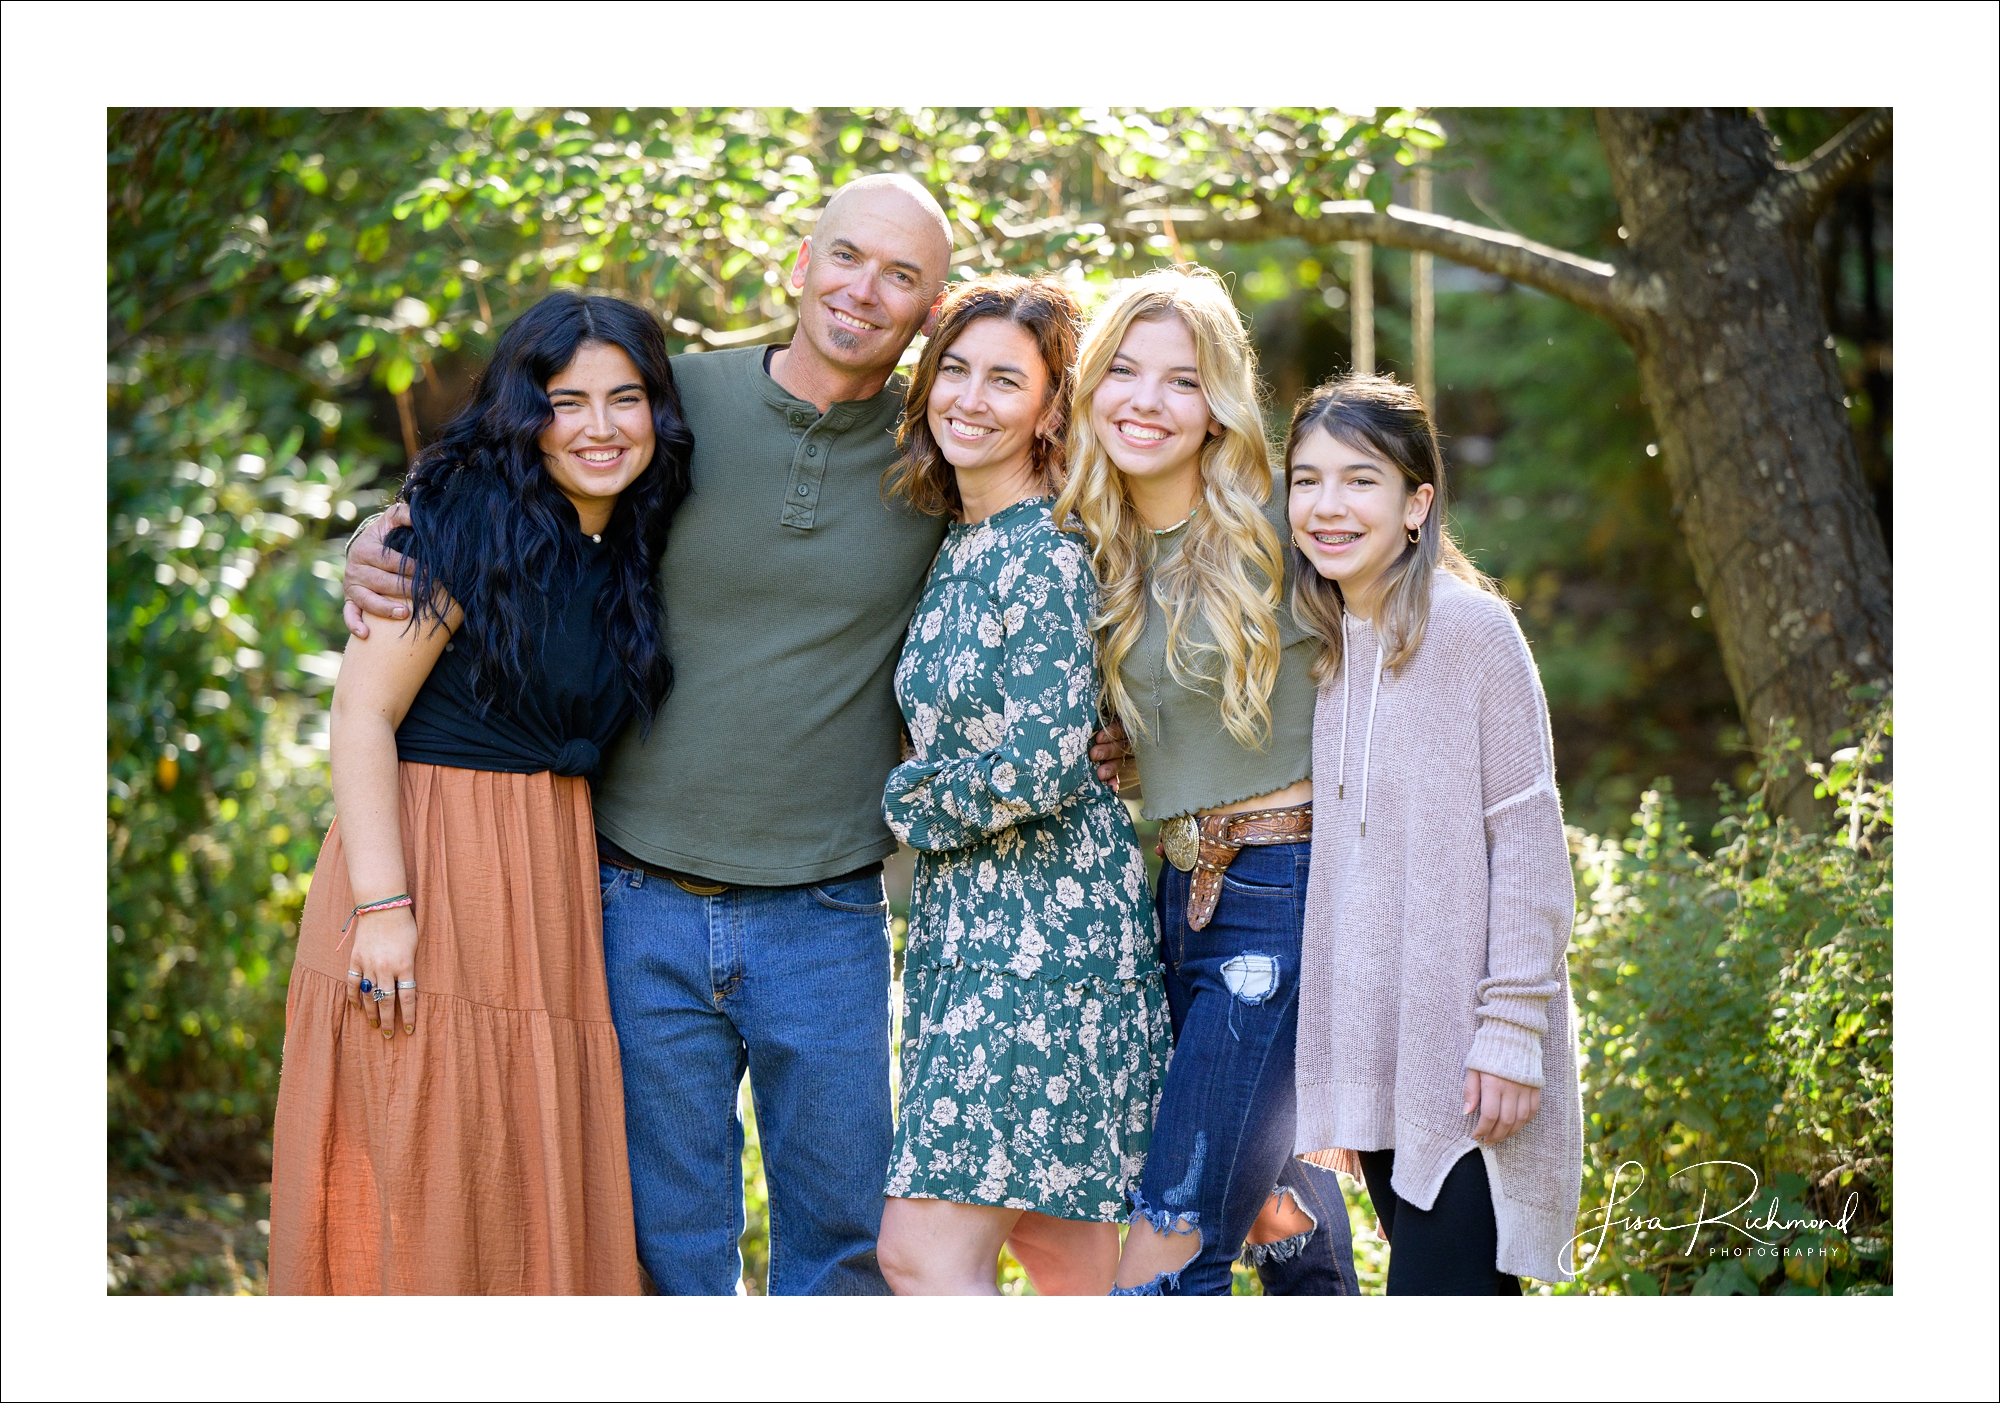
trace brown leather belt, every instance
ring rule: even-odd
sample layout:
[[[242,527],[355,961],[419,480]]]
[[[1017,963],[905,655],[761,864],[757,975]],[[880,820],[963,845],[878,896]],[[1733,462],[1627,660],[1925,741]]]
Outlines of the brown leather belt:
[[[670,881],[690,894],[704,897],[718,895],[737,884],[717,883],[708,878],[665,868],[636,857],[599,833],[596,839],[599,858],[613,866]],[[855,870],[817,883],[797,884],[826,886],[881,875],[884,870],[883,862],[877,861]]]
[[[1225,814],[1183,815],[1165,821],[1160,832],[1166,857],[1178,870],[1194,872],[1185,920],[1191,929],[1202,930],[1211,920],[1220,894],[1223,874],[1243,847],[1275,845],[1311,840],[1313,804],[1309,801],[1300,805]]]

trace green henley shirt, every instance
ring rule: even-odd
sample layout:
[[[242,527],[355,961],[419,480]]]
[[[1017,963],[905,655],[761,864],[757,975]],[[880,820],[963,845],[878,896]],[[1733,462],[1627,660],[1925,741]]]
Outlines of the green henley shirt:
[[[899,376],[869,401],[834,403],[825,414],[782,389],[764,369],[765,346],[678,356],[672,364],[694,444],[691,492],[673,520],[660,572],[675,687],[645,737],[634,722],[607,758],[594,798],[596,824],[615,845],[652,864],[721,883],[774,886],[824,881],[887,856],[897,846],[882,818],[882,786],[899,759],[900,716],[891,685],[906,629],[947,523],[884,501],[880,480],[897,455],[894,437],[905,389]]]

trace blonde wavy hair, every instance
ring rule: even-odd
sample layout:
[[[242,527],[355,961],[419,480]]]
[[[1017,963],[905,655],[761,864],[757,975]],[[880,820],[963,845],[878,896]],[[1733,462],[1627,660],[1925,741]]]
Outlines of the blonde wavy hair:
[[[1259,750],[1269,745],[1270,699],[1281,655],[1277,612],[1282,596],[1284,557],[1279,537],[1263,512],[1272,490],[1271,456],[1260,413],[1254,351],[1238,314],[1219,278],[1204,268],[1185,266],[1146,274],[1100,311],[1081,346],[1068,445],[1069,478],[1053,509],[1055,521],[1083,532],[1100,586],[1100,608],[1092,623],[1099,640],[1106,706],[1137,734],[1146,735],[1147,719],[1125,690],[1119,666],[1140,640],[1146,621],[1146,576],[1156,561],[1157,540],[1132,505],[1123,475],[1111,461],[1092,424],[1092,399],[1132,323],[1178,317],[1192,334],[1198,372],[1211,417],[1224,428],[1200,449],[1201,494],[1178,556],[1155,570],[1152,589],[1168,620],[1166,664],[1175,683],[1204,691],[1219,686],[1223,726],[1239,745]],[[1214,643],[1198,643],[1189,636],[1188,621],[1199,612]]]

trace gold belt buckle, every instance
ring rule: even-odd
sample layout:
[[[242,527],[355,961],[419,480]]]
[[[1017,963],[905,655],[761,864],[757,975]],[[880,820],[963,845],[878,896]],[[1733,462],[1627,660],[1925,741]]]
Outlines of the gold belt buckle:
[[[689,878],[676,875],[670,877],[674,884],[690,894],[702,897],[709,897],[720,894],[728,889],[726,884],[703,883]]]
[[[1167,820],[1159,830],[1165,855],[1175,868],[1183,872],[1191,871],[1196,866],[1199,850],[1199,824],[1196,816],[1184,814]]]

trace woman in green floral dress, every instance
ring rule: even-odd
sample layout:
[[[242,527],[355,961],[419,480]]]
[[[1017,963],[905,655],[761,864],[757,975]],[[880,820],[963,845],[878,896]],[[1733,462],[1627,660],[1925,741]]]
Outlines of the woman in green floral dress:
[[[925,586],[894,680],[914,753],[887,781],[884,815],[897,836],[918,850],[904,978],[900,1107],[879,1247],[882,1270],[899,1294],[993,1294],[997,1249],[1006,1241],[1041,1294],[1103,1294],[1114,1280],[1127,1188],[1140,1174],[1172,1044],[1152,901],[1128,812],[1088,757],[1101,692],[1090,622],[1097,591],[1084,548],[1051,521],[1079,315],[1070,293],[1052,281],[993,277],[952,290],[910,384],[901,462],[888,486],[915,507],[956,517]]]

